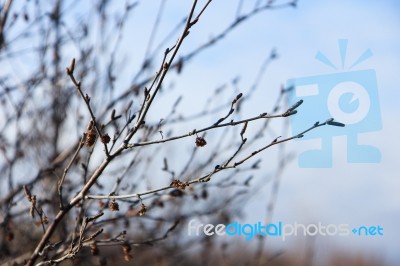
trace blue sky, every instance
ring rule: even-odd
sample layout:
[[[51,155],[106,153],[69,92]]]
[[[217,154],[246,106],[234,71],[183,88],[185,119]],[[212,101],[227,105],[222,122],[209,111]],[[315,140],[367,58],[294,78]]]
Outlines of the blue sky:
[[[206,91],[230,76],[240,74],[242,87],[250,86],[258,68],[271,49],[276,48],[280,58],[272,63],[263,79],[262,85],[246,107],[246,114],[256,114],[272,105],[278,87],[291,78],[330,74],[348,71],[346,64],[344,69],[334,70],[315,59],[316,52],[321,51],[335,64],[340,65],[338,39],[348,39],[348,45],[346,61],[348,66],[368,48],[372,51],[373,56],[359,65],[353,70],[373,69],[376,73],[382,124],[382,130],[363,134],[359,136],[361,142],[374,145],[381,151],[382,159],[380,163],[370,164],[351,164],[346,161],[346,136],[334,137],[333,142],[333,167],[325,169],[311,169],[299,168],[295,159],[283,173],[274,221],[297,222],[310,223],[320,221],[326,223],[347,223],[355,225],[374,225],[379,224],[384,227],[385,237],[372,239],[338,238],[318,239],[317,252],[324,254],[330,249],[349,250],[363,254],[376,254],[389,264],[400,260],[398,255],[400,231],[397,227],[400,221],[398,164],[398,151],[393,147],[399,147],[398,133],[400,129],[398,122],[399,110],[398,106],[400,78],[398,71],[400,67],[400,4],[395,1],[299,1],[297,9],[291,8],[266,12],[254,18],[230,35],[221,43],[203,53],[188,70],[194,76],[186,75],[189,81],[180,83],[194,91]],[[226,1],[214,1],[198,28],[199,32],[191,36],[193,43],[200,42],[206,35],[211,35],[232,19],[236,6],[227,5]],[[251,214],[243,220],[250,223],[265,218],[265,205],[270,191],[268,186],[260,197],[251,204]],[[288,145],[288,149],[297,154],[312,147],[318,147],[318,143],[312,142],[293,142]],[[200,83],[192,82],[199,77],[208,77]],[[265,173],[270,171],[267,163],[263,163]],[[267,152],[262,156],[267,160],[271,153]],[[258,215],[254,215],[254,210],[259,210]]]

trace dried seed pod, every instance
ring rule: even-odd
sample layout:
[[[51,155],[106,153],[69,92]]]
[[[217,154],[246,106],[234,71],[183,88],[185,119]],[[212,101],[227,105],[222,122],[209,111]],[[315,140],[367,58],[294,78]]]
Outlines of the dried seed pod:
[[[186,188],[187,184],[186,182],[183,182],[179,180],[175,179],[171,182],[170,186],[176,188],[178,188],[184,190]]]
[[[85,133],[86,134],[85,143],[86,146],[91,147],[94,145],[96,138],[97,135],[93,120],[91,121],[88,126]]]
[[[109,205],[109,209],[113,211],[119,211],[119,205],[115,200],[115,199],[111,201],[110,201]]]
[[[138,211],[138,215],[141,216],[142,216],[147,212],[147,208],[142,202],[141,207],[142,208]]]
[[[106,143],[105,144],[109,143],[111,139],[109,135],[107,134],[105,134],[101,136],[101,139],[102,143]]]
[[[197,137],[195,143],[197,147],[202,147],[206,145],[207,144],[206,140],[202,137]]]

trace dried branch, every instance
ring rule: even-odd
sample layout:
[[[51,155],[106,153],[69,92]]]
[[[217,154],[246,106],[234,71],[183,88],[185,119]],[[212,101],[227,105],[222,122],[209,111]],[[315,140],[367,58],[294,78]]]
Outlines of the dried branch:
[[[10,9],[11,6],[13,1],[11,0],[7,0],[2,8],[0,16],[0,50],[2,49],[5,44],[4,32],[5,24],[6,24]]]
[[[80,81],[76,81],[74,74],[75,62],[75,57],[71,62],[70,66],[66,68],[66,72],[75,86],[75,87],[79,93],[85,104],[90,114],[91,118],[93,122],[93,126],[95,127],[97,133],[100,138],[103,138],[104,136],[101,130],[101,128],[96,120],[96,118],[92,109],[90,105],[90,98],[87,94],[85,95],[82,90],[81,87],[81,83]],[[110,155],[107,147],[107,143],[103,140],[102,142],[104,146],[104,150],[107,157],[111,156]]]
[[[66,214],[70,211],[72,207],[79,203],[85,196],[91,187],[92,187],[111,161],[120,154],[126,148],[127,144],[143,123],[147,113],[154,99],[158,92],[171,64],[173,61],[184,39],[188,34],[190,28],[197,22],[199,17],[211,1],[207,2],[198,16],[193,22],[192,17],[198,1],[195,0],[190,11],[185,28],[177,42],[171,49],[167,49],[164,55],[164,59],[159,72],[153,82],[157,80],[154,91],[151,94],[151,92],[153,85],[149,89],[150,97],[145,96],[145,101],[139,113],[138,119],[134,127],[125,139],[123,145],[119,148],[111,155],[108,151],[106,144],[104,142],[106,157],[79,192],[63,209],[59,211],[57,215],[46,231],[27,264],[28,265],[33,265],[41,253],[47,242],[54,232],[58,225],[63,219]],[[101,132],[89,103],[90,99],[88,96],[83,94],[80,82],[77,82],[73,73],[74,72],[75,60],[73,60],[67,69],[67,73],[84,101],[90,114],[98,135],[103,136]],[[166,62],[167,55],[172,51],[172,54],[168,62]]]
[[[340,126],[344,126],[344,124],[335,121],[331,118],[322,123],[317,122],[309,128],[298,134],[284,139],[278,140],[279,138],[275,138],[272,142],[265,146],[253,152],[244,158],[232,164],[226,164],[222,166],[216,165],[214,169],[207,174],[195,179],[186,182],[186,185],[190,185],[198,183],[202,183],[210,181],[212,176],[216,173],[228,169],[236,168],[238,166],[242,164],[261,152],[275,145],[283,143],[298,138],[303,138],[304,134],[319,127],[327,125]],[[136,198],[141,199],[144,195],[154,194],[162,191],[171,189],[175,187],[172,183],[168,186],[163,187],[156,189],[150,190],[145,192],[123,195],[86,195],[85,198],[88,199],[119,199]],[[229,159],[230,162],[236,156],[238,152],[235,152],[234,156]]]
[[[58,184],[58,191],[60,199],[60,209],[63,209],[63,199],[62,194],[63,184],[66,176],[73,163],[76,159],[78,155],[84,144],[84,142],[85,136],[83,136],[80,141],[78,146],[73,156],[68,164],[64,170],[63,174]]]

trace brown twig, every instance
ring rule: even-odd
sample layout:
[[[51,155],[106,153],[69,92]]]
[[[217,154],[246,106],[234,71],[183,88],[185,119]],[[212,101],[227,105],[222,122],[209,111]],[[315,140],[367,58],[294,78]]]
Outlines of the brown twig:
[[[67,213],[77,204],[82,201],[89,190],[96,182],[111,161],[125,149],[127,144],[142,124],[151,105],[151,104],[160,88],[163,81],[168,71],[169,67],[173,61],[184,39],[188,34],[189,29],[197,22],[198,18],[197,16],[196,21],[191,21],[197,1],[195,0],[193,4],[187,20],[186,26],[181,36],[173,47],[173,52],[167,64],[165,64],[166,55],[172,50],[167,49],[164,58],[163,63],[160,68],[160,74],[157,74],[155,79],[157,82],[154,90],[142,107],[140,114],[134,128],[125,139],[124,143],[116,152],[111,155],[108,152],[106,144],[104,144],[105,148],[106,157],[79,192],[63,209],[59,211],[55,218],[47,229],[28,262],[27,265],[32,266],[38,258],[59,224]],[[84,95],[81,89],[81,83],[77,82],[73,74],[75,65],[75,59],[67,69],[67,73],[84,101],[91,116],[93,122],[96,128],[97,133],[102,136],[101,132],[89,103],[90,99],[87,95]],[[199,15],[206,9],[204,7]],[[211,1],[210,1],[204,6],[208,6]]]
[[[8,15],[13,1],[11,0],[7,0],[4,5],[0,16],[0,49],[5,45],[4,30]]]
[[[317,122],[313,125],[307,129],[300,133],[291,137],[285,138],[278,141],[279,137],[275,139],[270,143],[263,147],[253,152],[247,156],[240,160],[232,164],[220,166],[220,165],[215,166],[215,168],[207,174],[195,179],[186,182],[187,185],[208,182],[214,174],[223,170],[235,168],[240,165],[247,161],[256,155],[272,146],[292,140],[298,138],[303,138],[304,134],[319,127],[327,125],[340,126],[344,126],[343,124],[336,122],[331,118],[322,123]],[[146,195],[153,194],[166,190],[174,188],[174,187],[170,185],[140,193],[129,194],[125,195],[86,195],[85,198],[88,199],[119,199],[136,198],[141,199],[141,197]]]
[[[161,85],[168,71],[170,66],[175,58],[178,51],[185,38],[188,34],[190,29],[197,21],[199,17],[197,17],[195,21],[192,21],[192,17],[198,0],[194,0],[192,6],[187,19],[186,25],[181,35],[178,39],[176,44],[171,48],[167,48],[164,54],[164,57],[161,66],[154,79],[154,81],[148,90],[145,89],[145,93],[144,102],[140,111],[138,117],[137,121],[133,129],[124,140],[125,147],[136,132],[143,123],[149,109],[153,101],[161,87]],[[167,56],[172,50],[172,54],[169,60],[166,63]],[[154,84],[156,83],[154,92],[150,94]],[[205,5],[204,10],[210,1]]]
[[[75,61],[75,57],[71,62],[70,66],[66,68],[66,72],[75,86],[81,97],[84,101],[87,108],[90,114],[94,126],[99,137],[101,138],[103,135],[101,128],[96,120],[96,118],[92,109],[90,105],[90,98],[87,94],[85,95],[82,90],[81,86],[81,82],[76,80],[74,75]],[[104,150],[107,157],[109,157],[110,156],[107,145],[106,143],[102,141],[102,142],[104,146]]]
[[[225,127],[234,126],[242,124],[261,119],[265,119],[280,118],[285,116],[285,113],[274,115],[269,115],[265,113],[260,114],[260,115],[245,119],[237,121],[231,121],[226,123],[218,124],[216,123],[210,126],[200,129],[195,129],[189,133],[176,136],[153,141],[141,142],[129,144],[128,143],[127,148],[135,148],[135,147],[151,145],[156,144],[168,142],[192,136],[196,134],[208,131],[213,129]]]
[[[64,208],[63,207],[63,203],[62,194],[63,184],[66,176],[73,163],[76,159],[80,151],[84,145],[84,140],[85,136],[83,136],[80,141],[78,146],[73,156],[70,161],[66,167],[63,172],[63,174],[58,184],[58,191],[60,199],[60,209]]]

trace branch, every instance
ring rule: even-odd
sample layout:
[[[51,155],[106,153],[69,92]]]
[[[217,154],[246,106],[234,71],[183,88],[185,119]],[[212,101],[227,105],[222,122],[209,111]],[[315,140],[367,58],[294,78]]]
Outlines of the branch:
[[[4,4],[3,8],[2,9],[0,20],[0,49],[5,45],[4,30],[4,29],[7,19],[10,9],[12,2],[12,0],[7,0]]]
[[[153,141],[142,142],[130,144],[127,145],[127,148],[132,148],[140,146],[144,146],[162,143],[171,141],[187,137],[203,132],[213,129],[221,127],[234,126],[256,120],[261,119],[266,119],[283,117],[287,117],[293,115],[297,113],[297,109],[302,103],[303,105],[303,100],[300,100],[284,112],[280,114],[274,115],[268,115],[266,112],[254,117],[242,120],[236,121],[231,120],[231,121],[227,123],[221,124],[220,123],[227,119],[234,111],[233,107],[237,102],[237,101],[243,97],[243,93],[239,93],[231,103],[230,110],[226,116],[221,118],[215,123],[211,126],[198,130],[195,129],[187,134],[177,136],[159,140]],[[281,92],[273,110],[276,111],[278,108],[278,104],[282,97],[284,93],[291,89],[281,89]],[[241,135],[243,140],[242,133]]]
[[[132,148],[140,146],[145,146],[149,145],[162,143],[180,139],[187,137],[192,136],[196,134],[214,129],[219,128],[230,126],[234,126],[242,124],[261,119],[265,119],[278,118],[288,116],[286,112],[285,113],[274,115],[268,115],[267,113],[263,113],[257,116],[237,121],[233,121],[233,120],[229,122],[221,124],[216,123],[210,126],[197,130],[195,129],[189,133],[173,137],[154,141],[142,142],[130,144],[127,145],[127,148]]]
[[[73,58],[69,67],[66,68],[67,75],[68,75],[78,91],[85,103],[90,114],[91,118],[93,122],[93,126],[94,126],[98,135],[101,139],[102,144],[103,143],[106,156],[109,157],[109,152],[107,146],[106,141],[103,141],[103,135],[101,129],[96,120],[96,118],[92,109],[90,105],[90,97],[86,94],[85,96],[81,88],[81,82],[76,80],[74,76],[75,60],[75,58]]]
[[[63,209],[62,189],[63,184],[66,176],[73,163],[77,157],[80,151],[84,144],[84,139],[85,137],[83,136],[80,141],[78,146],[73,156],[67,166],[64,170],[63,174],[59,182],[58,187],[58,191],[60,199],[60,209]]]
[[[155,90],[149,97],[150,98],[145,97],[145,101],[135,126],[125,139],[124,142],[113,155],[110,155],[107,148],[106,143],[103,142],[105,149],[106,157],[100,165],[94,172],[78,194],[71,200],[69,204],[59,211],[55,218],[48,228],[26,264],[29,266],[33,265],[40,255],[59,224],[67,213],[84,198],[90,189],[97,181],[97,180],[112,160],[119,155],[122,151],[126,149],[127,144],[143,123],[151,104],[160,88],[168,70],[176,55],[184,39],[188,34],[191,27],[198,21],[198,17],[200,16],[211,1],[209,0],[204,7],[197,18],[193,21],[191,20],[198,0],[194,0],[190,13],[188,17],[185,29],[174,47],[166,50],[162,66],[160,68],[160,75],[157,74],[153,83],[156,83]],[[94,125],[99,136],[103,136],[97,122],[89,103],[90,99],[88,95],[84,95],[81,89],[81,83],[77,82],[73,74],[75,65],[75,60],[72,60],[70,67],[67,68],[67,73],[84,101],[91,116]],[[173,53],[169,61],[165,63],[167,54],[173,49]],[[150,93],[152,86],[148,92]]]
[[[254,156],[259,153],[271,147],[272,146],[298,138],[303,138],[304,134],[310,131],[322,126],[329,125],[335,126],[344,127],[345,125],[339,122],[334,121],[334,119],[330,118],[323,123],[317,122],[313,125],[307,129],[296,135],[278,141],[279,137],[275,138],[272,142],[258,150],[252,152],[252,153],[241,160],[234,163],[230,165],[226,164],[222,166],[218,165],[209,173],[201,177],[185,182],[185,187],[192,184],[208,182],[214,174],[223,170],[235,168],[240,165],[247,161]],[[171,185],[151,190],[146,191],[141,193],[128,194],[124,195],[89,195],[85,196],[85,199],[118,199],[137,198],[141,200],[142,196],[153,194],[166,190],[172,189],[176,189],[176,186]]]
[[[137,131],[143,123],[149,109],[154,99],[161,87],[163,81],[183,41],[189,33],[189,29],[197,22],[199,17],[201,13],[199,15],[194,21],[191,21],[193,16],[194,11],[197,4],[197,0],[194,0],[192,6],[186,22],[186,26],[181,35],[178,39],[177,42],[171,49],[167,48],[164,54],[164,58],[162,64],[158,73],[157,73],[149,90],[145,89],[145,93],[144,102],[140,111],[138,117],[137,121],[133,129],[124,140],[125,148],[129,141]],[[166,62],[166,57],[172,50],[173,52],[168,62]],[[155,83],[157,79],[158,80],[153,93],[149,94],[152,88]],[[205,6],[202,11],[203,12],[205,8],[212,0],[209,0]]]

